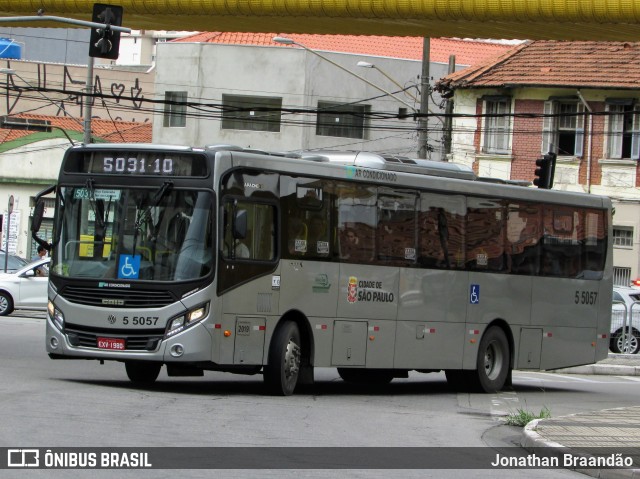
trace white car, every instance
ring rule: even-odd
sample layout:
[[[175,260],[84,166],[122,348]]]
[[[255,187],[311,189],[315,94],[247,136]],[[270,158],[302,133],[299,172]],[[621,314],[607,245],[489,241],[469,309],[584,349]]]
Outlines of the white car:
[[[11,273],[0,272],[0,316],[4,316],[10,314],[16,309],[39,310],[46,310],[47,307],[48,269],[50,258],[45,258],[30,263]]]
[[[615,353],[623,353],[636,354],[640,351],[640,291],[638,288],[626,287],[613,287],[613,296],[610,350]],[[622,334],[624,325],[625,309],[627,317],[626,328],[626,341],[623,342]],[[629,333],[629,326],[632,327]],[[634,305],[635,301],[639,303]]]

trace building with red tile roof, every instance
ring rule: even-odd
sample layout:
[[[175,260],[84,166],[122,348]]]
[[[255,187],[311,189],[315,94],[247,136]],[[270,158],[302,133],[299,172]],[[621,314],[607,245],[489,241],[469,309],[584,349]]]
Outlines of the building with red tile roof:
[[[92,137],[94,141],[103,142],[116,142],[139,143],[152,142],[152,124],[134,122],[93,119],[91,123]],[[50,134],[44,134],[32,131],[9,128],[0,128],[0,144],[6,144],[14,140],[23,139],[33,135],[33,141],[40,141],[48,135],[56,138],[62,134],[59,129],[63,130],[77,141],[82,141],[84,127],[82,120],[69,117],[62,117],[21,113],[13,116],[19,118],[48,121],[54,128]]]
[[[463,86],[468,88],[505,87],[511,85],[538,87],[562,87],[620,89],[636,89],[640,87],[640,42],[597,42],[589,41],[571,42],[549,41],[535,41],[524,43],[504,53],[500,56],[488,59],[448,76],[446,82],[457,88]]]
[[[423,38],[419,37],[361,36],[353,35],[325,35],[303,34],[286,34],[282,36],[302,44],[313,50],[357,54],[415,60],[422,60],[423,54]],[[510,49],[514,45],[494,41],[457,39],[447,38],[431,38],[430,43],[430,62],[448,63],[450,55],[455,55],[457,65],[472,65],[498,55]],[[285,45],[273,42],[273,38],[281,34],[274,33],[203,32],[173,40],[175,42],[211,43],[241,45],[253,45],[290,47],[299,48],[294,45]]]

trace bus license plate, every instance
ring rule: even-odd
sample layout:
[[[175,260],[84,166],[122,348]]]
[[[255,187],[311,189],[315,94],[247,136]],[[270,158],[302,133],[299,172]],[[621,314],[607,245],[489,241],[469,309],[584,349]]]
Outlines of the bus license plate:
[[[120,350],[125,350],[125,340],[121,338],[108,338],[99,337],[97,340],[97,345],[99,349]]]

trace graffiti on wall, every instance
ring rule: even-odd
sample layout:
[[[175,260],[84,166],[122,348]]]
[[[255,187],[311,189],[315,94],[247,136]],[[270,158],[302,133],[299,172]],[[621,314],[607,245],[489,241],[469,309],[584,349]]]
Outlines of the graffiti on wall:
[[[86,79],[80,79],[77,72],[65,65],[49,65],[38,63],[35,81],[27,81],[19,75],[7,73],[7,88],[5,92],[6,110],[8,114],[28,111],[32,113],[48,114],[55,116],[78,118],[83,116]],[[138,76],[115,81],[103,79],[98,71],[93,77],[91,104],[93,109],[92,118],[144,122],[151,122],[150,112],[142,110],[145,97],[141,80]],[[42,105],[44,99],[50,105]],[[111,113],[111,109],[115,110],[116,114]],[[62,70],[56,72],[57,67]]]

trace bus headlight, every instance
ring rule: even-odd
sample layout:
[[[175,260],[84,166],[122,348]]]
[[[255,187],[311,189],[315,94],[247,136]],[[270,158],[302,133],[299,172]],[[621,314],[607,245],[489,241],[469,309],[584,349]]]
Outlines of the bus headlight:
[[[169,338],[190,327],[204,319],[207,315],[209,307],[209,303],[206,303],[190,310],[169,320],[165,334],[165,338]]]
[[[48,301],[48,305],[47,307],[49,316],[56,328],[62,332],[64,331],[64,316],[62,312],[57,308],[55,306],[52,301]]]

